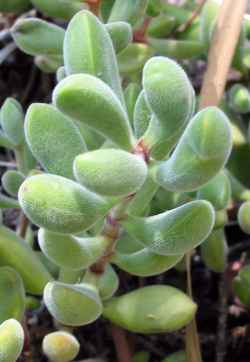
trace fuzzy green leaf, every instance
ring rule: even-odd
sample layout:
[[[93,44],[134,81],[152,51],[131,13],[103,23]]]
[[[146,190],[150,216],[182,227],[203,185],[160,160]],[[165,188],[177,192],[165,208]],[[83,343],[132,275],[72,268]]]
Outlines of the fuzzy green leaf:
[[[81,11],[73,17],[67,28],[64,43],[64,62],[67,75],[70,75],[76,73],[87,73],[97,77],[109,85],[120,100],[123,105],[124,103],[123,96],[116,58],[111,38],[104,24],[101,23],[97,17],[88,11]]]
[[[11,29],[11,33],[17,46],[24,52],[30,55],[58,55],[62,54],[63,50],[63,44],[65,33],[64,29],[58,26],[43,20],[35,18],[19,19]]]
[[[156,166],[155,173],[155,181],[164,188],[171,191],[192,191],[198,189],[212,179],[224,166],[227,161],[231,151],[232,145],[232,137],[230,124],[226,115],[219,109],[215,107],[208,107],[198,113],[191,121],[182,136],[176,148],[169,159]]]
[[[2,182],[3,187],[7,193],[8,192],[11,196],[17,196],[19,188],[24,180],[25,178],[23,174],[21,172],[13,170],[7,170],[3,175],[1,180]]]
[[[159,16],[152,18],[147,30],[147,34],[151,37],[156,38],[164,38],[171,34],[176,26],[176,22],[174,17],[164,14],[160,14]]]
[[[124,254],[116,252],[112,260],[113,263],[123,270],[130,274],[142,277],[146,277],[158,275],[170,269],[175,265],[182,259],[183,255],[158,255],[153,253],[147,248],[142,248],[144,249],[128,254]]]
[[[85,6],[82,1],[74,0],[52,0],[54,1],[48,0],[31,0],[32,3],[35,7],[46,15],[50,17],[54,17],[66,20],[72,19],[70,18],[79,11],[83,9]]]
[[[1,300],[0,311],[0,323],[4,322],[7,319],[13,318],[19,321],[22,321],[24,315],[25,305],[25,292],[22,279],[17,272],[13,269],[9,267],[0,267],[0,296]]]
[[[15,13],[19,13],[25,11],[29,8],[30,4],[30,0],[7,0],[9,1],[4,0],[0,0],[0,12],[6,13],[5,12]]]
[[[147,132],[144,136],[145,143],[151,148],[164,141],[165,153],[169,152],[175,144],[193,114],[195,103],[195,97],[193,88],[184,70],[174,61],[168,58],[162,57],[152,57],[146,64],[143,71],[143,87],[145,91],[146,100],[152,111],[155,116],[152,120]]]
[[[148,44],[157,51],[157,54],[169,57],[178,60],[189,59],[201,57],[205,51],[205,47],[203,43],[199,41],[193,40],[186,40],[166,39],[162,39],[148,38]]]
[[[76,157],[74,164],[74,171],[76,179],[83,185],[93,191],[108,196],[125,196],[134,193],[140,189],[146,179],[147,173],[147,167],[145,162],[140,158],[122,150],[110,149],[102,149],[83,154]]]
[[[104,216],[112,206],[111,202],[106,201],[105,199],[89,191],[75,182],[60,176],[44,174],[30,177],[23,183],[19,191],[19,201],[23,210],[30,219],[37,225],[45,228],[49,230],[61,233],[76,233],[90,228],[96,221]]]
[[[61,81],[56,87],[53,94],[53,102],[62,112],[71,117],[84,123],[110,139],[115,143],[127,150],[131,150],[133,142],[132,132],[127,115],[124,110],[119,100],[108,85],[99,79],[89,74],[76,74],[68,77]]]
[[[133,35],[131,26],[127,22],[121,21],[117,21],[119,22],[114,22],[106,24],[106,28],[109,33],[110,36],[116,53],[120,52],[128,46],[128,44],[132,42]]]
[[[214,178],[201,188],[198,190],[197,194],[197,198],[200,199],[204,199],[212,203],[216,210],[226,209],[230,201],[231,197],[231,187],[229,179],[227,175],[224,171],[220,171]]]
[[[20,103],[13,98],[7,98],[2,106],[0,115],[1,123],[4,132],[10,141],[12,143],[16,146],[18,146],[23,142],[24,138],[23,124],[24,118],[24,114],[21,106]]]
[[[41,295],[46,284],[52,279],[50,275],[32,250],[27,244],[26,242],[21,239],[13,232],[6,227],[2,226],[0,229],[0,265],[9,266],[13,268],[19,273],[23,280],[26,290],[32,294]]]
[[[40,248],[50,261],[62,268],[73,270],[77,270],[86,269],[99,259],[104,253],[109,241],[103,237],[90,237],[82,238],[69,235],[55,233],[44,229],[40,229],[38,233],[38,239]]]
[[[204,241],[211,231],[214,225],[215,213],[210,203],[206,201],[194,201],[185,204],[175,209],[156,215],[144,218],[134,217],[130,215],[127,220],[122,223],[126,230],[146,247],[148,247],[151,251],[160,255],[178,255],[183,254],[193,249]]]
[[[28,110],[25,119],[25,133],[26,139],[33,154],[45,169],[47,171],[51,173],[60,175],[69,178],[74,178],[73,173],[73,162],[76,156],[86,151],[86,145],[77,127],[70,119],[66,117],[54,107],[50,105],[39,103],[33,103]]]
[[[121,0],[116,0],[112,8],[108,21],[109,22],[124,21],[130,23],[131,25],[135,25],[144,15],[148,4],[148,0],[129,0],[125,1]]]
[[[201,252],[202,258],[206,265],[215,272],[221,273],[225,271],[227,264],[227,256],[228,248],[226,239],[225,234],[223,229],[218,229],[213,231],[206,241],[201,245]]]
[[[146,334],[172,332],[186,326],[193,318],[196,311],[196,306],[190,298],[181,291],[170,286],[155,285],[142,288],[140,288],[134,291],[116,298],[114,298],[107,302],[104,307],[103,316],[108,319],[113,323],[118,325],[130,331],[137,333],[142,333]]]
[[[140,43],[131,43],[122,51],[118,54],[117,58],[118,62],[119,70],[121,74],[126,76],[131,75],[133,75],[140,72],[147,61],[155,52],[151,47],[146,44]]]
[[[44,301],[49,311],[56,320],[65,325],[76,326],[82,326],[93,322],[102,314],[102,304],[96,288],[84,283],[71,285],[58,282],[51,282],[46,285],[44,292]]]

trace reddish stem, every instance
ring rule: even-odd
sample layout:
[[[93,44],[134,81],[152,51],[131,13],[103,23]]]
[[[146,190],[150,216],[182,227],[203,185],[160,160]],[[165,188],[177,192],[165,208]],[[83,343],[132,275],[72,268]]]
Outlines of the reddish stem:
[[[119,327],[112,325],[111,327],[111,331],[115,347],[118,360],[118,362],[132,362],[132,357],[128,341],[126,337],[126,334],[124,330]]]
[[[142,157],[147,164],[149,163],[150,159],[150,151],[146,145],[143,139],[141,139],[137,144],[134,149],[133,152],[134,154]]]
[[[140,28],[134,32],[133,39],[134,42],[145,43],[147,43],[147,38],[146,34],[148,26],[149,26],[151,19],[152,18],[146,17],[141,27],[142,28]]]
[[[100,14],[99,13],[99,10],[101,3],[102,0],[88,0],[86,1],[89,6],[90,10],[96,15]]]

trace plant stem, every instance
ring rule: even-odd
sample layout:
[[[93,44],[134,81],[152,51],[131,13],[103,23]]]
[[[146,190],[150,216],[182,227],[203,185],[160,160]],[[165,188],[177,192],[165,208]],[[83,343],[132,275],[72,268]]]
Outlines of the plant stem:
[[[201,362],[202,360],[200,345],[198,332],[197,328],[196,319],[194,318],[191,322],[186,328],[186,353],[187,361],[190,362]],[[192,251],[188,253],[187,253],[185,257],[186,264],[187,278],[187,291],[190,298],[192,298],[192,284],[191,265]]]
[[[226,337],[226,329],[228,312],[227,308],[228,308],[227,304],[228,294],[228,287],[226,279],[227,274],[227,270],[221,275],[219,283],[219,298],[220,302],[219,311],[219,316],[217,330],[217,336],[216,341],[217,339],[216,350],[216,362],[223,362],[226,354],[226,348],[227,344]]]
[[[197,9],[192,13],[190,17],[185,23],[180,25],[176,30],[174,33],[176,34],[179,33],[186,31],[192,24],[197,17],[201,12],[203,7],[205,4],[206,0],[201,0],[197,7]]]
[[[20,214],[20,218],[19,225],[17,233],[21,238],[25,238],[26,232],[29,224],[29,220],[28,219],[22,211]]]
[[[117,358],[118,358],[118,362],[132,362],[132,358],[128,342],[126,336],[126,332],[122,329],[121,328],[114,325],[111,326],[111,331],[116,350]]]

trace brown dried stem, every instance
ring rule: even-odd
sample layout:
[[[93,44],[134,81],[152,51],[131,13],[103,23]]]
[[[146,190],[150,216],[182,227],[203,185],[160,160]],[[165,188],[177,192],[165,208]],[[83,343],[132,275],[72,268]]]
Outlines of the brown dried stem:
[[[246,10],[248,1],[246,0],[238,0],[236,3],[235,0],[224,0],[221,7],[212,37],[211,49],[210,47],[208,58],[208,66],[205,75],[201,92],[200,108],[219,105],[224,93],[228,74],[239,37],[240,33],[243,16]]]

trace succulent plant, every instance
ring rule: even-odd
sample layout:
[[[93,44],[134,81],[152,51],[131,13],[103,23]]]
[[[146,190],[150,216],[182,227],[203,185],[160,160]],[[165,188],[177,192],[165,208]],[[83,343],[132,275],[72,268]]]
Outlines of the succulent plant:
[[[191,57],[206,57],[219,8],[213,0],[208,0],[203,9],[187,30],[179,32],[179,27],[187,22],[191,14],[189,10],[160,1],[136,0],[103,1],[99,10],[99,17],[92,12],[91,1],[49,0],[11,1],[9,7],[0,1],[0,11],[19,13],[33,6],[43,15],[18,17],[9,31],[17,47],[33,58],[35,64],[43,72],[56,74],[57,83],[46,103],[31,103],[26,112],[15,98],[7,98],[1,107],[0,118],[1,122],[0,145],[9,150],[16,158],[16,169],[6,171],[2,178],[3,189],[10,195],[0,195],[0,208],[19,208],[21,215],[21,228],[16,233],[4,226],[0,226],[0,293],[3,301],[0,313],[0,341],[5,332],[13,335],[9,341],[0,343],[0,353],[6,354],[6,362],[16,361],[22,349],[23,333],[17,321],[22,321],[26,304],[35,309],[37,305],[29,294],[40,297],[57,325],[77,328],[89,324],[101,317],[131,332],[146,334],[173,332],[187,326],[195,316],[197,306],[183,290],[167,285],[152,285],[128,291],[118,296],[120,271],[143,278],[157,276],[182,263],[186,254],[199,246],[202,259],[206,266],[216,272],[223,272],[227,266],[227,243],[224,228],[228,220],[227,210],[232,201],[243,202],[238,213],[239,224],[243,231],[250,233],[250,193],[238,169],[239,147],[243,147],[249,155],[249,135],[241,124],[244,115],[250,111],[248,89],[239,83],[230,88],[221,107],[208,107],[198,111],[194,88],[183,67],[173,59],[187,59]],[[42,348],[49,360],[56,362],[69,362],[77,356],[80,346],[75,337],[68,332],[58,331],[44,336]],[[246,68],[245,31],[249,21],[243,26],[234,61],[234,67],[243,73]],[[244,268],[234,280],[234,290],[243,303],[250,304]],[[151,17],[143,35],[148,42],[137,41],[138,28]],[[185,352],[166,357],[165,361],[186,361]],[[148,352],[135,356],[134,361],[148,361]]]

